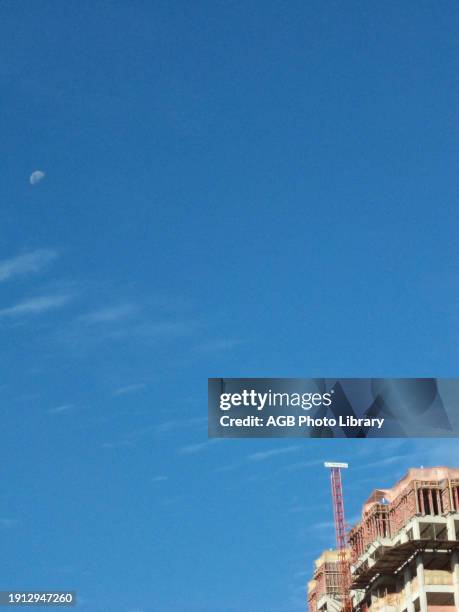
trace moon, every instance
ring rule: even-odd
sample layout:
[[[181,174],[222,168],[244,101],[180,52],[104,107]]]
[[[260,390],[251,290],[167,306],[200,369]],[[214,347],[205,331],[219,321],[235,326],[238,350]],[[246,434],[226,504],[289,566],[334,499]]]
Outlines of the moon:
[[[29,181],[32,186],[33,186],[39,183],[43,180],[45,176],[45,172],[40,170],[36,170],[30,174]]]

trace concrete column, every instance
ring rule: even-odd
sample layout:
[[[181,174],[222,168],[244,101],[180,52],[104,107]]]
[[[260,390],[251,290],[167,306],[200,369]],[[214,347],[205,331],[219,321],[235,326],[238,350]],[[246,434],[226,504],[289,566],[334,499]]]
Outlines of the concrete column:
[[[413,523],[413,537],[415,540],[419,540],[420,538],[420,529],[419,520],[414,520]]]
[[[448,540],[455,540],[456,538],[454,516],[448,516],[447,521],[447,536]]]
[[[455,606],[456,610],[459,610],[459,551],[453,551],[451,558],[451,565],[453,581],[454,594],[454,598]]]
[[[428,612],[427,603],[427,596],[425,586],[425,578],[424,567],[423,563],[422,554],[418,554],[416,561],[416,570],[418,582],[418,588],[420,607],[420,612]]]
[[[406,567],[403,575],[404,583],[406,598],[406,608],[407,612],[414,612],[415,610],[414,604],[412,600],[411,577],[411,575],[409,567]]]

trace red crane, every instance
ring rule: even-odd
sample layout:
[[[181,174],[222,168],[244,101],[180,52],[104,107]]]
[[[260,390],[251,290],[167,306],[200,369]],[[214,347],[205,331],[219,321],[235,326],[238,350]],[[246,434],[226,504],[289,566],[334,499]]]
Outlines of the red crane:
[[[350,571],[350,564],[348,558],[346,527],[344,511],[344,504],[341,471],[342,468],[348,468],[348,463],[341,463],[325,462],[325,467],[329,468],[331,473],[331,483],[336,539],[336,544],[338,555],[338,576],[339,596],[341,603],[342,612],[352,612],[353,608],[350,593],[351,578]]]

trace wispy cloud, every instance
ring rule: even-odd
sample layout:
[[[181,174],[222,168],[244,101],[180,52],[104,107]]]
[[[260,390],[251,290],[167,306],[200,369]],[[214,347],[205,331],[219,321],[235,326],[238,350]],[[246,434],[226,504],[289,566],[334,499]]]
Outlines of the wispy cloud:
[[[68,303],[73,297],[69,294],[58,294],[54,295],[51,295],[35,297],[18,303],[10,307],[0,309],[0,317],[4,318],[15,317],[23,315],[31,315],[40,314],[50,310],[56,309],[61,307]]]
[[[380,459],[377,461],[370,462],[354,467],[354,470],[364,470],[377,468],[394,464],[399,464],[406,460],[413,460],[413,455],[404,454],[406,455],[391,455],[387,457]]]
[[[230,472],[242,467],[246,466],[246,462],[240,462],[232,464],[227,464],[223,466],[219,467],[214,470],[214,473],[221,473]]]
[[[311,525],[310,529],[317,530],[332,530],[334,527],[334,523],[331,519],[330,521],[322,521],[316,522],[315,521],[313,525]]]
[[[217,352],[223,352],[230,351],[235,348],[244,344],[246,344],[246,341],[241,339],[216,339],[212,340],[206,341],[197,346],[195,350],[199,353],[205,354]]]
[[[92,311],[80,317],[81,320],[87,323],[95,324],[100,323],[111,323],[123,320],[137,313],[139,309],[137,305],[130,303]]]
[[[65,404],[49,409],[48,412],[50,414],[65,414],[70,412],[74,410],[75,406],[71,404]]]
[[[263,461],[271,458],[276,456],[288,453],[295,452],[301,448],[298,446],[291,446],[287,447],[281,448],[271,450],[254,453],[248,456],[249,461]]]
[[[192,417],[194,418],[182,419],[178,419],[166,421],[156,426],[156,433],[164,433],[180,429],[189,428],[196,426],[203,426],[207,422],[207,418],[203,417]]]
[[[309,468],[318,465],[323,465],[325,459],[316,459],[312,460],[304,461],[293,463],[294,464],[289,464],[278,469],[275,473],[295,471],[296,470]]]
[[[117,388],[113,393],[114,396],[118,396],[130,394],[138,392],[143,390],[147,387],[144,383],[136,383],[134,384],[127,385]]]
[[[157,322],[149,323],[140,325],[132,331],[133,333],[146,342],[155,342],[159,339],[170,339],[187,337],[192,335],[196,332],[197,325],[195,322],[189,321],[159,321]]]
[[[282,449],[276,449],[269,451],[255,453],[247,457],[244,461],[240,461],[232,464],[227,464],[223,466],[219,467],[214,470],[215,473],[229,472],[241,468],[246,467],[248,463],[265,460],[277,455],[289,453],[299,450],[300,446],[292,446]],[[323,460],[319,459],[314,459],[316,460],[303,461],[283,466],[272,472],[270,472],[270,477],[286,472],[312,467],[316,465],[323,464]]]
[[[127,448],[131,448],[135,446],[135,442],[132,440],[125,439],[120,441],[114,442],[106,442],[102,443],[101,447],[104,449],[112,449]]]
[[[156,483],[163,482],[168,480],[168,477],[163,475],[159,475],[154,477],[151,479],[151,482]]]
[[[22,276],[31,273],[37,273],[58,257],[58,253],[53,250],[41,249],[22,254],[6,260],[0,261],[0,282],[8,280],[16,276]]]
[[[417,441],[412,441],[412,464],[408,467],[433,466],[440,466],[445,465],[445,450],[443,445],[434,440],[422,440]],[[452,445],[448,446],[447,463],[449,465],[459,465],[459,446],[453,444],[453,440],[449,440]]]
[[[203,451],[220,440],[219,438],[214,438],[205,441],[201,443],[192,444],[184,446],[179,449],[179,454],[195,454]]]
[[[138,344],[149,345],[170,342],[187,337],[194,333],[194,324],[176,321],[164,321],[150,322],[146,320],[139,320],[133,311],[131,316],[121,316],[117,319],[114,313],[106,312],[106,320],[102,311],[81,316],[62,328],[56,335],[57,340],[84,350],[90,347],[107,343],[126,342],[134,342]]]

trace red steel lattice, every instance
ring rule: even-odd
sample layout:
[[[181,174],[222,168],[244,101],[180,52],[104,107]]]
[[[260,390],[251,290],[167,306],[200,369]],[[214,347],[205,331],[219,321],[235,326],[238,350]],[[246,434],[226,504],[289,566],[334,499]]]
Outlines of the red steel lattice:
[[[343,493],[341,474],[341,469],[338,467],[331,467],[331,482],[333,505],[336,539],[336,543],[338,554],[340,599],[342,603],[342,608],[343,612],[352,612],[352,603],[350,595],[350,568],[347,553],[347,541]]]

